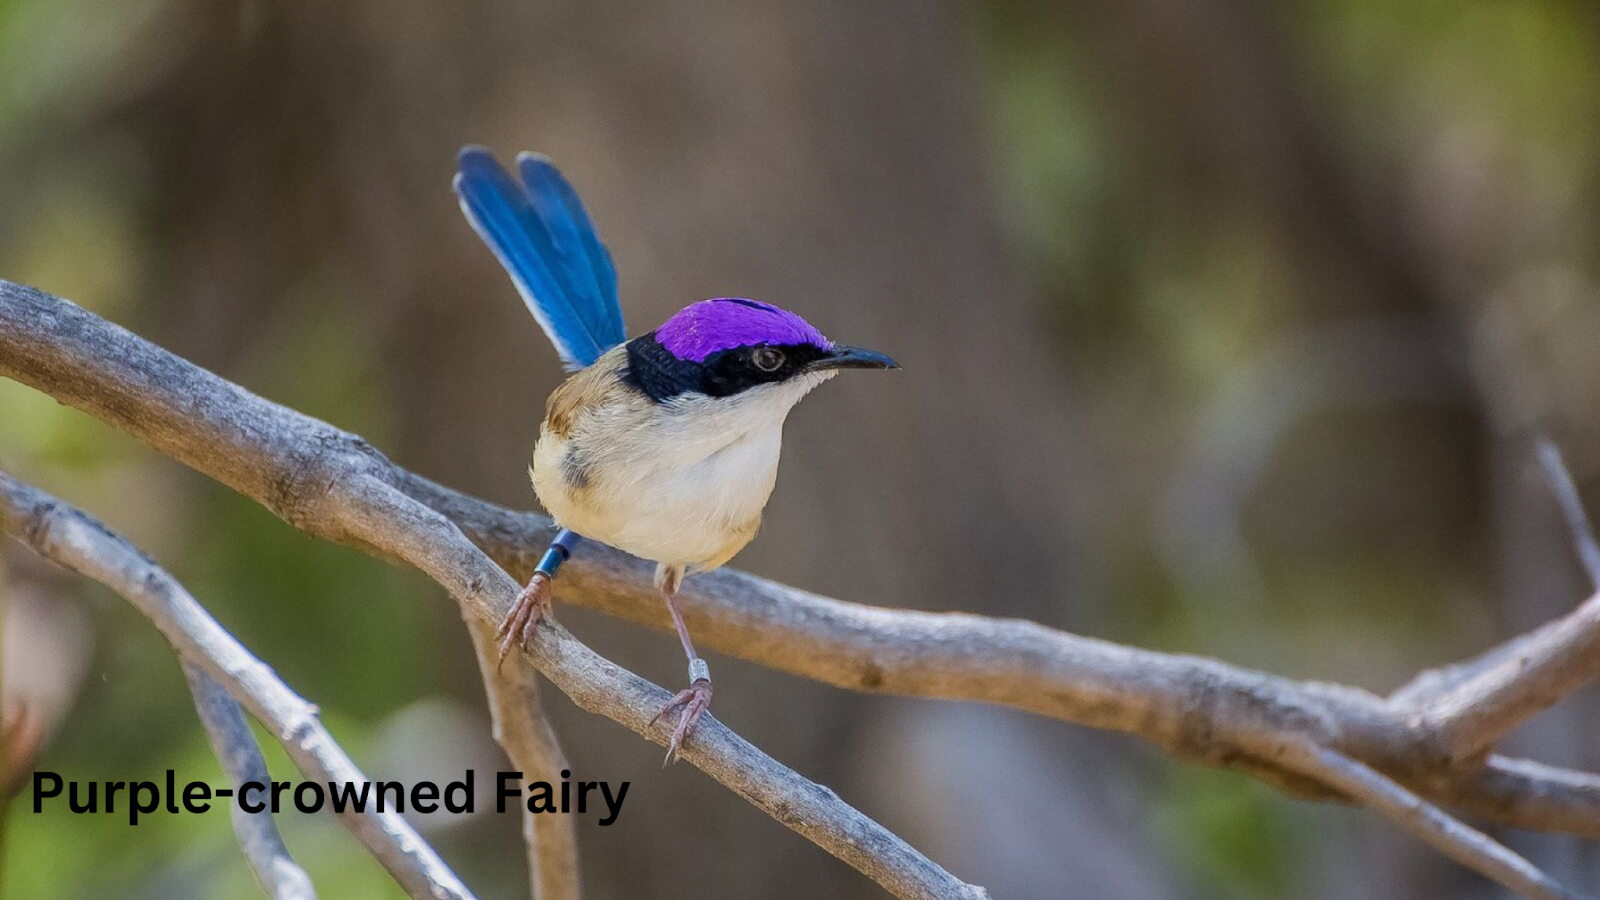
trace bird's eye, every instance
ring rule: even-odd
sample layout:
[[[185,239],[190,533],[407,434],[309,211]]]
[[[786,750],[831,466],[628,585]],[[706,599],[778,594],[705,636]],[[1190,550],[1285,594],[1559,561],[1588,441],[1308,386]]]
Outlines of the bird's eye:
[[[784,354],[780,351],[770,347],[760,347],[755,350],[752,356],[752,360],[757,368],[768,373],[777,371],[784,364]]]

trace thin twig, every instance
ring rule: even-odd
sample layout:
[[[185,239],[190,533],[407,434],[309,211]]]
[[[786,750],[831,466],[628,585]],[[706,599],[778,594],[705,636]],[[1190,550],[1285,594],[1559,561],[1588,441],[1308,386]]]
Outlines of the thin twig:
[[[1591,523],[1583,506],[1580,494],[1558,447],[1548,437],[1541,437],[1537,443],[1536,452],[1552,492],[1563,514],[1575,545],[1575,552],[1588,577],[1591,588],[1600,592],[1600,546]]]
[[[1302,769],[1304,773],[1343,791],[1352,798],[1380,812],[1423,839],[1434,848],[1509,889],[1533,900],[1584,900],[1588,896],[1563,887],[1523,857],[1462,822],[1377,771],[1337,751],[1305,740],[1290,740],[1284,745],[1285,760]]]
[[[265,761],[239,704],[197,665],[184,660],[183,667],[198,712],[216,756],[237,791],[247,782],[270,783]],[[274,900],[315,900],[316,894],[309,876],[293,861],[275,825],[272,813],[266,809],[251,814],[235,803],[230,805],[231,819],[240,847],[263,889]]]
[[[45,556],[108,587],[129,601],[157,627],[183,659],[195,663],[276,735],[301,772],[313,781],[359,784],[368,781],[317,718],[316,708],[297,695],[218,623],[187,591],[149,558],[93,518],[0,472],[0,528]],[[472,900],[472,895],[430,847],[396,812],[358,812],[348,805],[338,818],[415,900]]]
[[[541,706],[537,672],[529,666],[499,666],[495,626],[469,616],[467,622],[492,716],[494,736],[526,783],[534,781],[560,783],[568,769],[566,760]],[[522,821],[532,900],[580,900],[581,890],[575,825],[572,817],[535,814],[524,809]]]

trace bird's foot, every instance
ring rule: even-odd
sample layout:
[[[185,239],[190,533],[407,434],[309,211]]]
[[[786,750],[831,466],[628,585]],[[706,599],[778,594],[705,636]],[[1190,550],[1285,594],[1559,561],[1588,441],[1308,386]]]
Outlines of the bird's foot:
[[[497,669],[502,665],[506,656],[513,646],[526,646],[531,639],[535,630],[551,606],[552,578],[544,571],[536,571],[528,583],[519,593],[510,611],[500,625],[496,633],[496,639],[500,640]]]
[[[656,715],[651,721],[652,725],[673,710],[682,706],[682,711],[672,735],[663,764],[663,768],[675,761],[683,743],[693,734],[699,720],[708,708],[712,698],[712,686],[709,678],[696,678],[691,685],[674,696]]]

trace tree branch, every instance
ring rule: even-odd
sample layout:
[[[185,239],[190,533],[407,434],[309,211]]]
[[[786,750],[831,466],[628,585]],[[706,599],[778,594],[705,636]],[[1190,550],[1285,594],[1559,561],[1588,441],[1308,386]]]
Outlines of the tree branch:
[[[310,534],[361,548],[380,558],[418,568],[443,586],[467,613],[484,622],[499,623],[520,588],[449,520],[392,486],[398,470],[364,440],[257,397],[73,305],[35,290],[0,280],[0,373],[31,384],[120,428],[260,502],[285,521]],[[902,898],[982,898],[983,889],[964,884],[826,788],[803,779],[707,715],[680,756],[762,810]],[[551,618],[540,626],[529,657],[545,676],[584,710],[600,713],[664,747],[673,724],[650,721],[671,695],[591,651]]]
[[[1438,768],[1439,750],[1412,718],[1418,705],[1403,690],[1387,700],[1350,687],[1294,681],[1209,660],[1121,646],[1019,620],[1002,620],[967,614],[884,609],[832,599],[725,568],[685,582],[677,598],[698,643],[750,661],[843,688],[878,693],[991,703],[1092,727],[1120,731],[1152,741],[1181,760],[1242,770],[1289,791],[1314,798],[1330,794],[1276,767],[1261,751],[1272,746],[1272,736],[1303,727],[1433,800],[1502,824],[1600,837],[1600,778],[1544,765],[1505,771]],[[554,532],[553,523],[538,514],[505,509],[400,470],[400,487],[453,520],[512,574],[525,580]],[[670,634],[672,626],[651,593],[650,566],[608,547],[586,541],[564,568],[556,590],[561,599]]]
[[[825,598],[724,570],[692,581],[684,593],[686,619],[706,646],[801,675],[852,689],[989,702],[1147,738],[1181,759],[1240,769],[1303,796],[1362,800],[1345,777],[1311,768],[1284,749],[1302,740],[1361,764],[1411,791],[1498,822],[1600,836],[1600,786],[1594,776],[1503,760],[1472,766],[1441,752],[1435,731],[1413,705],[1344,686],[1297,682],[1196,657],[1151,652],[1081,637],[1027,622],[874,608]],[[398,468],[359,438],[259,398],[67,303],[37,291],[0,282],[0,371],[86,411],[239,490],[303,531],[422,568],[478,620],[493,623],[508,606],[516,584],[463,538],[462,530],[521,577],[549,534],[549,520],[485,504]],[[851,809],[841,821],[836,798],[778,765],[710,719],[685,752],[685,757],[760,807],[906,897],[921,890],[970,891]],[[543,672],[583,708],[598,711],[661,744],[666,729],[645,724],[665,693],[595,655],[554,622],[540,629],[532,657]],[[562,598],[664,630],[668,623],[647,601],[649,574],[643,563],[588,543],[565,569],[558,588]]]
[[[1299,739],[1286,745],[1288,758],[1305,773],[1340,789],[1359,802],[1383,813],[1448,856],[1477,871],[1505,887],[1534,900],[1580,900],[1587,896],[1564,888],[1524,858],[1430,804],[1387,777],[1337,751]]]
[[[526,782],[539,781],[558,784],[569,766],[541,707],[537,672],[528,666],[499,666],[495,627],[481,620],[465,616],[488,699],[495,738]],[[581,896],[575,825],[572,817],[535,814],[525,809],[522,818],[532,900],[578,900]]]
[[[241,708],[220,685],[193,663],[183,661],[182,666],[201,719],[218,760],[238,791],[247,782],[270,783],[267,767]],[[316,895],[309,877],[292,859],[267,809],[251,814],[237,804],[230,804],[230,815],[240,847],[263,889],[274,900],[315,900]]]
[[[1538,460],[1574,540],[1575,551],[1596,593],[1568,614],[1502,644],[1467,662],[1423,675],[1395,695],[1420,708],[1419,722],[1433,733],[1433,740],[1456,761],[1469,761],[1483,756],[1511,730],[1600,674],[1600,549],[1575,485],[1555,444],[1542,437],[1535,448]]]
[[[1416,719],[1434,742],[1456,762],[1470,762],[1485,755],[1506,733],[1600,674],[1600,592],[1568,614],[1481,656],[1467,666],[1468,673],[1456,680],[1444,675],[1450,686],[1437,696],[1425,701]]]
[[[707,714],[679,755],[760,809],[903,898],[987,898],[983,889],[960,882],[886,829],[842,801],[832,790],[801,777],[746,741]],[[444,516],[376,478],[358,476],[336,480],[329,489],[326,514],[340,521],[352,542],[377,548],[418,568],[447,589],[464,610],[487,624],[499,623],[510,609],[520,586],[480,551]],[[663,747],[669,743],[673,723],[653,721],[671,694],[594,653],[549,617],[538,628],[526,657],[581,709],[606,716]]]
[[[196,665],[273,732],[304,775],[315,781],[363,783],[367,780],[318,720],[315,708],[292,691],[264,664],[221,627],[193,597],[149,558],[93,518],[0,472],[0,528],[47,558],[100,583],[127,599],[157,627],[186,663]],[[475,900],[463,884],[401,816],[391,811],[359,813],[349,806],[338,817],[409,895],[418,900]]]

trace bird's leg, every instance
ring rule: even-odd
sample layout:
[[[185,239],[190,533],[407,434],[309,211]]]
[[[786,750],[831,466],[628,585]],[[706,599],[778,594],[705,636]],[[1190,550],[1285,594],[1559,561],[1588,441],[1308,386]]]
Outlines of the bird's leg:
[[[662,597],[668,609],[689,662],[690,686],[677,694],[651,719],[651,725],[671,711],[680,707],[682,711],[670,741],[663,767],[674,762],[684,741],[692,735],[699,720],[708,708],[713,696],[708,664],[695,651],[687,629],[674,601],[681,573],[668,572],[661,586]]]
[[[511,609],[497,630],[496,637],[500,642],[497,669],[502,665],[505,657],[513,646],[526,646],[538,625],[551,606],[553,580],[558,569],[581,538],[573,531],[562,529],[556,536],[545,553],[528,583],[519,593]]]

